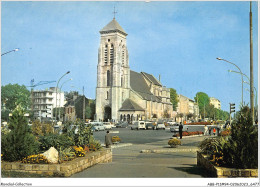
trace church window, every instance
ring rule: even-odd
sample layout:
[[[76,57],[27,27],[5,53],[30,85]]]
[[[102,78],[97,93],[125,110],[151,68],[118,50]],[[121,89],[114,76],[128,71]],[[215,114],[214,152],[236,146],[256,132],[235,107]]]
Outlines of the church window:
[[[104,56],[104,62],[107,63],[107,51],[108,53],[107,49],[108,51],[107,45],[105,45]]]
[[[110,62],[112,65],[114,58],[114,48],[113,44],[111,44],[110,53]]]
[[[108,39],[108,42],[110,42],[110,39]]]
[[[106,99],[109,99],[109,92],[107,91]]]
[[[110,86],[110,71],[108,69],[107,74],[107,86]]]
[[[122,92],[122,103],[124,99],[124,92]]]
[[[121,76],[121,87],[123,87],[123,76]]]

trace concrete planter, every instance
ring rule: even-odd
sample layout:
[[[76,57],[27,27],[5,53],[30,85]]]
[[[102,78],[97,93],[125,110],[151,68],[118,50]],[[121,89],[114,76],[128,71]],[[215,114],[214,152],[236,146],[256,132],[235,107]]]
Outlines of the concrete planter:
[[[258,178],[258,169],[239,169],[231,168],[219,167],[215,166],[208,160],[207,156],[198,151],[197,152],[197,165],[200,166],[204,167],[212,176],[212,177],[223,178],[234,178],[238,177],[245,178]]]
[[[85,157],[80,157],[73,159],[75,160],[65,162],[61,164],[26,164],[19,162],[4,162],[4,160],[1,164],[1,170],[9,171],[24,172],[42,174],[48,176],[53,176],[68,177],[75,173],[85,170],[87,168],[99,163],[103,163],[112,162],[112,154],[111,149],[105,149],[105,148],[97,152],[87,153]]]

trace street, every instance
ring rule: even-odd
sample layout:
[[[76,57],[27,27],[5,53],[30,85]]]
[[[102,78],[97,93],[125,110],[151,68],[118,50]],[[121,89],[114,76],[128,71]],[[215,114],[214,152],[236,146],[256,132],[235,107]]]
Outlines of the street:
[[[172,150],[174,150],[167,145],[168,140],[172,135],[171,131],[163,130],[132,130],[122,128],[124,129],[112,129],[112,131],[120,131],[116,134],[123,140],[117,147],[112,148],[113,157],[113,161],[109,163],[98,164],[79,173],[72,175],[71,178],[194,178],[207,177],[207,173],[201,168],[196,165],[196,150],[198,145],[204,138],[204,136],[182,138],[182,145],[177,148],[174,148],[177,152],[167,152]],[[94,132],[94,137],[103,143],[104,141],[105,131]],[[142,150],[162,150],[166,152],[156,153],[141,153]],[[193,131],[203,129],[203,126],[199,127],[192,127]],[[122,145],[127,144],[127,146],[121,147],[119,145]],[[184,151],[192,149],[194,151]]]

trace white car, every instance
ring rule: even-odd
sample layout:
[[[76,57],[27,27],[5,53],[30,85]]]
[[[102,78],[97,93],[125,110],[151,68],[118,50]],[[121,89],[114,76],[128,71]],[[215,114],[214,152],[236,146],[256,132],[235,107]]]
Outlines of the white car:
[[[135,129],[139,130],[140,129],[146,129],[146,126],[144,121],[137,121],[132,124],[134,125],[131,125],[131,130]]]
[[[92,126],[93,126],[92,129],[94,131],[100,131],[105,130],[105,128],[102,122],[91,122]]]
[[[165,125],[162,123],[158,123],[155,128],[157,130],[161,129],[165,130]]]
[[[103,123],[105,130],[109,130],[112,129],[112,126],[110,122],[103,122]]]
[[[172,132],[179,132],[179,124],[176,124],[172,126],[170,128],[171,133]],[[188,126],[187,125],[183,125],[183,127],[182,131],[188,131]]]

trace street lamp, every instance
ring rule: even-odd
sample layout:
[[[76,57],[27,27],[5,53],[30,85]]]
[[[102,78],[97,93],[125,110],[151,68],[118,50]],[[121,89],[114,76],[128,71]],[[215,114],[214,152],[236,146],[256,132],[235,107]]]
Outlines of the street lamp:
[[[70,71],[66,72],[62,77],[61,76],[57,83],[56,90],[56,105],[55,118],[57,124],[57,91],[58,85],[61,79],[66,75],[70,73]]]
[[[235,64],[231,62],[224,59],[218,57],[218,58],[215,59],[220,60],[221,60],[231,64],[235,66],[239,71],[240,72],[242,81],[241,80],[242,84],[242,98],[241,96],[242,105],[243,107],[243,74],[239,67]]]
[[[19,50],[19,48],[16,48],[12,50],[4,53],[0,55],[2,56],[7,54],[11,52],[15,52]]]
[[[248,76],[246,74],[242,73],[232,70],[228,70],[228,72],[231,72],[241,74],[247,78],[250,83],[250,80]],[[244,82],[245,82],[245,81],[244,80]]]
[[[60,118],[60,106],[61,100],[60,102],[61,98],[61,90],[63,85],[69,81],[70,81],[73,79],[71,78],[63,82],[59,90],[59,99],[60,97],[59,102],[59,120]]]

